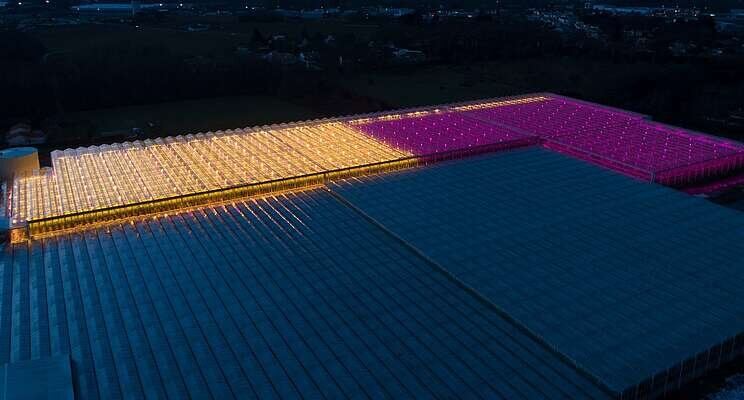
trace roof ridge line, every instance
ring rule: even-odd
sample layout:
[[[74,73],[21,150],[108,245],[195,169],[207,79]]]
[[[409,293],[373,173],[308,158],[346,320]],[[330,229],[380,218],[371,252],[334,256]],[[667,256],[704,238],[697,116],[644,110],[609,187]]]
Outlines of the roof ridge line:
[[[576,361],[553,346],[539,335],[488,298],[469,285],[414,246],[399,236],[339,194],[324,184],[323,190],[327,191],[332,197],[390,236],[427,263],[436,271],[494,311],[509,323],[557,357],[571,368],[594,384],[605,393],[614,398],[619,397],[619,392],[611,388],[602,380]]]

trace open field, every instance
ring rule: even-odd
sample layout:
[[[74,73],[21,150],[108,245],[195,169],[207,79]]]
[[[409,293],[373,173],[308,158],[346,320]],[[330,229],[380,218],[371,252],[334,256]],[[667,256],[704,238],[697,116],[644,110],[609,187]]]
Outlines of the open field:
[[[286,122],[313,118],[317,116],[313,111],[276,98],[264,96],[236,96],[134,106],[79,112],[69,114],[70,119],[89,121],[100,131],[113,130],[135,127],[143,127],[151,121],[157,127],[153,133],[159,136],[185,134],[229,129],[280,122]]]
[[[435,66],[413,73],[399,72],[368,74],[347,78],[340,81],[341,88],[354,94],[373,98],[395,108],[420,106],[501,96],[519,93],[521,88],[509,84],[490,79],[486,76],[477,76],[464,67],[440,66]]]
[[[437,65],[410,71],[390,72],[367,74],[349,78],[341,81],[342,86],[353,93],[364,95],[384,101],[394,107],[406,107],[478,99],[536,92],[557,92],[607,103],[607,96],[624,101],[634,95],[629,91],[636,82],[640,73],[636,75],[635,70],[641,68],[630,66],[624,69],[625,76],[619,76],[618,68],[613,65],[593,65],[585,66],[575,61],[562,59],[540,61],[529,60],[485,63],[474,63],[469,66],[455,65]],[[624,105],[626,109],[639,110],[644,104],[634,103]],[[618,75],[612,79],[599,80],[603,76]]]
[[[158,48],[167,47],[171,53],[186,56],[209,55],[217,55],[234,51],[236,46],[240,43],[250,41],[251,33],[240,34],[220,31],[188,32],[181,30],[149,27],[141,28],[125,25],[87,24],[78,26],[58,29],[51,31],[41,32],[37,35],[50,52],[61,53],[74,56],[83,56],[87,53],[94,51],[132,47],[149,47]]]
[[[49,51],[81,56],[96,49],[119,48],[123,46],[154,47],[167,46],[172,53],[189,56],[207,55],[221,55],[227,52],[234,52],[237,45],[250,43],[254,30],[258,30],[265,38],[282,35],[299,38],[304,31],[311,36],[317,34],[338,36],[351,33],[361,38],[370,38],[380,27],[373,24],[350,24],[333,20],[292,22],[238,22],[234,17],[194,18],[174,16],[158,23],[149,22],[139,27],[122,24],[85,24],[67,27],[61,27],[46,31],[39,31],[38,37]],[[189,32],[184,29],[192,23],[210,24],[210,30],[199,32]]]

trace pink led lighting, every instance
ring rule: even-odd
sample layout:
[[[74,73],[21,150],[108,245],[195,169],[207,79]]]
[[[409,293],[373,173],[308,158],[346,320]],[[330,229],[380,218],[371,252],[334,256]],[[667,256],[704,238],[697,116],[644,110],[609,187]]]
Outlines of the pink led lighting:
[[[552,98],[545,101],[468,111],[463,114],[485,120],[498,122],[541,137],[551,137],[564,134],[580,134],[598,129],[621,129],[626,126],[642,121],[642,117],[635,114],[610,111],[599,106],[593,106],[571,100],[559,98]]]
[[[359,130],[388,144],[420,156],[492,145],[501,144],[500,148],[521,146],[536,143],[535,137],[519,133],[506,128],[493,125],[476,120],[454,112],[442,112],[413,117],[406,117],[395,119],[376,120],[354,125]]]
[[[744,167],[744,145],[682,130],[648,121],[639,115],[563,98],[552,98],[545,101],[468,111],[464,115],[510,126],[524,132],[539,136],[544,139],[544,147],[606,167],[630,176],[671,186],[685,186],[698,182],[704,182],[732,174]]]

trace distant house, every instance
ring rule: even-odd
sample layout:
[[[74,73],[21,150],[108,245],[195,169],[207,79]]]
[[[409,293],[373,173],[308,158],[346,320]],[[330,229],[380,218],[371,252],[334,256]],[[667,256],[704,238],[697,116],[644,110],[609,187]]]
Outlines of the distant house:
[[[129,3],[98,3],[82,4],[70,7],[70,10],[76,13],[83,14],[120,15],[125,14],[134,15],[141,12],[150,11],[164,11],[167,9],[164,3],[142,4],[137,1]]]
[[[107,141],[116,140],[132,140],[137,138],[142,132],[141,128],[136,127],[132,128],[124,128],[114,129],[102,131],[96,133],[93,138],[97,140],[103,140]]]
[[[740,127],[744,127],[744,109],[739,109],[729,114],[729,119],[728,123],[733,126]]]
[[[377,11],[371,14],[387,17],[392,17],[397,18],[401,17],[405,15],[414,14],[416,10],[412,8],[396,8],[380,7]]]
[[[274,13],[280,16],[287,18],[312,19],[318,19],[323,18],[328,16],[337,15],[340,13],[340,9],[336,8],[325,9],[321,9],[305,10],[300,10],[280,9],[274,10]]]
[[[715,20],[716,30],[719,32],[735,32],[741,30],[742,26],[742,25],[733,22],[729,22],[720,20]]]
[[[412,50],[400,48],[393,51],[393,54],[398,62],[405,63],[418,63],[426,60],[425,52],[417,50]]]
[[[301,61],[299,59],[296,55],[290,53],[275,51],[271,51],[263,56],[262,58],[267,61],[275,64],[284,65],[291,65],[296,64]]]
[[[5,141],[8,146],[20,146],[46,143],[47,137],[45,133],[39,129],[32,129],[30,125],[23,123],[19,123],[10,127],[6,134]]]
[[[206,24],[197,23],[195,24],[191,24],[186,27],[187,32],[201,32],[206,31],[210,29],[210,25]]]
[[[237,46],[235,52],[240,55],[249,55],[253,54],[253,50],[250,46],[243,44],[241,44]]]
[[[325,11],[321,9],[317,9],[315,10],[301,11],[299,14],[299,18],[306,19],[319,19],[324,17],[325,15]]]
[[[624,14],[625,15],[652,15],[655,11],[655,9],[650,7],[625,7],[608,5],[598,4],[592,7],[594,11],[608,13],[618,15]]]

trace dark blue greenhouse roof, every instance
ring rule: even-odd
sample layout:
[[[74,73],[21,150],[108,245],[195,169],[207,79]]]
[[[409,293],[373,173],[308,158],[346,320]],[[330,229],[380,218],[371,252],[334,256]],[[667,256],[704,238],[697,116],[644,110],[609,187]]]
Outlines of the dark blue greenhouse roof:
[[[37,399],[60,400],[74,400],[74,395],[72,381],[70,357],[66,354],[19,361],[0,365],[0,400],[33,400]]]
[[[347,181],[330,186],[335,193],[373,223],[383,227],[490,302],[611,389],[628,397],[669,390],[740,352],[744,346],[744,268],[744,214],[658,185],[643,183],[559,154],[534,148],[444,163],[425,168]]]
[[[18,367],[25,360],[69,355],[76,399],[157,398],[185,399],[274,398],[336,399],[341,398],[548,398],[585,399],[610,397],[591,378],[476,295],[426,260],[421,254],[360,215],[324,189],[242,202],[59,235],[5,247],[0,258],[0,363]],[[452,246],[462,248],[483,231],[479,225],[470,231],[469,239],[454,235]],[[397,204],[412,213],[412,224],[421,216],[401,199]],[[424,172],[404,176],[428,179],[435,174]],[[508,255],[491,249],[494,259]],[[443,204],[432,204],[431,211],[442,210]],[[359,194],[372,195],[365,184]],[[27,385],[43,384],[29,379]]]

